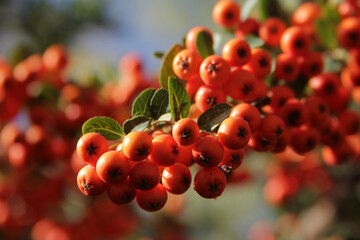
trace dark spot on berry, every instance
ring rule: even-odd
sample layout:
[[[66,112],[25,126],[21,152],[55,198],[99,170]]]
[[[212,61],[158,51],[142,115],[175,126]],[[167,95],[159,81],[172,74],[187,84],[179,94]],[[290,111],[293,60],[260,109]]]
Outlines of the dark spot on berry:
[[[127,193],[125,193],[122,197],[123,202],[128,202],[133,198],[133,194]]]
[[[260,59],[259,62],[259,66],[262,68],[266,68],[269,64],[266,58],[264,57]]]
[[[334,132],[330,134],[331,141],[335,144],[340,142],[341,138],[339,134],[335,132]]]
[[[253,86],[252,85],[244,84],[243,88],[240,90],[242,91],[244,95],[248,95],[249,93],[253,91]]]
[[[283,133],[283,129],[279,126],[278,126],[275,131],[275,133],[278,137],[279,136]]]
[[[350,32],[348,35],[348,39],[353,43],[358,43],[359,39],[359,36],[357,32]]]
[[[93,185],[92,184],[88,184],[85,179],[81,184],[81,185],[84,190],[84,191],[89,192],[91,192],[93,188]]]
[[[237,129],[239,130],[237,131],[239,131],[237,135],[237,136],[242,138],[243,140],[247,134],[246,128],[242,127],[241,127]]]
[[[231,20],[234,18],[234,15],[232,11],[228,11],[228,13],[227,11],[225,15],[226,19]]]
[[[289,74],[293,73],[294,70],[292,66],[290,65],[285,65],[284,68],[284,72],[285,74]]]
[[[278,105],[280,107],[281,107],[286,103],[287,99],[285,98],[281,98],[280,100],[279,98]]]
[[[210,96],[206,99],[206,103],[212,106],[214,106],[217,102],[217,98],[215,97],[210,97]]]
[[[191,183],[191,181],[189,177],[183,176],[183,178],[181,182],[185,185],[183,186],[189,187]]]
[[[308,138],[306,141],[306,145],[305,146],[307,150],[308,151],[314,148],[315,146],[315,140],[311,138]]]
[[[181,138],[186,139],[187,139],[191,138],[192,134],[191,135],[191,131],[190,131],[186,128],[185,128],[181,131],[180,135],[181,133]]]
[[[320,66],[317,64],[315,63],[309,66],[311,67],[309,69],[312,74],[318,73],[320,70]]]
[[[288,123],[293,126],[298,124],[298,121],[301,116],[301,114],[299,110],[294,110],[290,112],[288,116]]]
[[[260,141],[260,145],[263,147],[267,147],[270,143],[270,141],[268,141],[262,138],[260,138],[259,141]]]
[[[160,209],[161,207],[162,206],[158,203],[152,202],[154,203],[150,203],[150,210],[152,211],[156,211]]]
[[[220,185],[215,181],[211,184],[209,184],[209,191],[214,194],[219,191],[219,189]]]
[[[276,34],[278,32],[278,28],[274,26],[272,26],[272,28],[271,26],[269,30],[271,34]]]
[[[144,190],[148,189],[150,184],[150,180],[148,179],[143,179],[145,178],[141,179],[141,180],[139,188],[140,190]]]
[[[210,160],[207,155],[208,154],[201,154],[203,155],[199,155],[199,159],[200,165],[207,166],[210,161]]]
[[[92,155],[96,155],[96,150],[98,147],[93,145],[91,142],[88,147],[86,149],[89,155],[91,156]]]
[[[137,149],[137,155],[140,157],[148,155],[148,149],[144,144],[141,148]]]
[[[324,104],[320,104],[318,108],[319,112],[321,113],[325,113],[326,111],[326,106]]]
[[[303,39],[297,39],[294,43],[295,48],[300,49],[304,47],[305,45]]]
[[[216,65],[217,64],[212,63],[208,65],[208,71],[212,74],[215,72],[219,70]]]
[[[187,60],[183,59],[182,59],[179,64],[181,69],[183,69],[184,70],[189,68],[189,64]]]
[[[236,164],[238,164],[239,163],[241,158],[240,156],[241,155],[237,153],[235,154],[234,154],[230,157],[233,157],[231,159],[231,163]]]
[[[326,94],[332,94],[335,90],[335,89],[334,85],[330,83],[326,83],[324,87],[324,90]]]
[[[105,175],[107,175],[112,179],[114,179],[123,174],[118,170],[120,169],[115,169],[112,171],[107,171],[106,170]]]
[[[178,148],[177,146],[173,145],[171,146],[173,150],[172,149],[172,154],[177,155],[179,153]]]
[[[241,58],[243,58],[247,56],[247,51],[243,48],[239,48],[237,51],[237,55]]]

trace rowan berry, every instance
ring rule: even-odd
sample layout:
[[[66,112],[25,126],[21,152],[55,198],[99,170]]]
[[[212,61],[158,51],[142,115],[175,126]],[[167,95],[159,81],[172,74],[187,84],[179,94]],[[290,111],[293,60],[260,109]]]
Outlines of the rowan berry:
[[[258,131],[254,133],[253,133],[250,138],[248,144],[249,147],[253,150],[258,152],[262,152],[271,151],[275,148],[277,141],[281,138],[283,134],[282,134],[276,139],[268,140],[264,138],[260,135],[259,131]]]
[[[359,16],[360,12],[360,10],[359,6],[355,3],[351,1],[346,1],[339,3],[339,4],[337,9],[339,13],[343,19],[345,18]]]
[[[222,51],[222,57],[233,67],[237,66],[240,67],[248,63],[251,57],[251,49],[249,44],[245,40],[236,38],[229,41],[223,46]]]
[[[129,162],[128,158],[122,153],[124,152],[113,151],[109,151],[105,153],[101,155],[101,156],[98,160],[96,166],[96,171],[99,177],[105,182],[111,184],[115,184],[119,183],[123,181],[128,177],[130,169]]]
[[[340,86],[340,82],[339,78],[336,74],[332,73],[324,73],[315,76],[309,79],[309,85],[310,87],[317,96],[324,98],[329,98],[334,96],[337,92],[337,90]]]
[[[126,204],[131,202],[135,197],[137,193],[137,189],[132,185],[129,179],[130,178],[128,178],[123,181],[117,184],[110,184],[107,189],[107,192],[110,200],[114,203],[119,205],[122,204]]]
[[[343,164],[350,161],[354,156],[354,153],[348,144],[344,141],[335,146],[324,146],[321,153],[323,161],[330,166]]]
[[[244,150],[243,148],[234,150],[224,147],[224,156],[222,160],[219,164],[220,167],[225,165],[226,166],[230,167],[232,171],[240,167],[244,159],[244,154],[245,156]]]
[[[281,37],[286,28],[286,24],[279,18],[275,17],[271,17],[267,19],[261,24],[261,25],[259,29],[259,37],[264,41],[267,46],[274,47],[279,46]]]
[[[84,161],[95,166],[97,161],[101,155],[109,150],[109,147],[106,139],[101,135],[97,133],[86,133],[78,140],[77,145],[77,152],[80,158]]]
[[[220,87],[226,83],[229,79],[230,73],[230,66],[228,62],[223,58],[219,56],[215,55],[210,55],[203,60],[200,66],[200,76],[203,82],[207,85],[211,87]]]
[[[226,101],[226,95],[225,91],[221,88],[210,87],[205,85],[202,85],[198,90],[195,96],[195,102],[198,109],[202,112],[203,112],[215,105],[219,103],[227,102]]]
[[[172,135],[175,141],[180,145],[187,146],[185,145],[190,145],[196,142],[199,137],[199,127],[197,123],[193,120],[189,118],[183,118],[175,123],[172,129]]]
[[[132,185],[137,189],[145,191],[153,188],[159,183],[160,179],[160,172],[159,168],[155,163],[145,160],[144,161],[136,162],[132,168],[130,170],[129,175],[129,179]]]
[[[211,136],[205,136],[207,137],[200,138],[194,145],[192,152],[194,161],[201,166],[206,167],[211,167],[216,166],[220,163],[223,158],[224,152],[224,148],[223,146],[218,140]]]
[[[241,117],[228,117],[221,123],[217,132],[218,136],[218,140],[224,145],[224,147],[235,150],[244,147],[248,142],[251,136],[251,131],[248,122],[246,121]]]
[[[188,49],[184,49],[177,53],[173,60],[172,64],[172,68],[176,76],[184,80],[189,80],[199,74],[199,68],[202,61],[202,59],[200,55],[196,52],[192,51]]]
[[[342,126],[344,126],[344,130],[346,135],[350,135],[358,133],[360,128],[360,118],[358,114],[354,111],[350,110],[345,110],[339,114],[338,119]]]
[[[284,152],[286,148],[290,143],[290,134],[288,130],[286,128],[284,132],[276,141],[276,143],[274,147],[271,151],[274,153],[279,153]],[[269,149],[271,149],[270,147]]]
[[[250,60],[244,67],[244,69],[251,71],[256,77],[261,79],[265,77],[270,73],[271,69],[271,56],[266,50],[259,48],[254,48],[252,49],[251,50],[251,56]]]
[[[340,46],[341,46],[347,49],[357,48],[360,47],[360,31],[359,27],[360,23],[360,19],[357,17],[351,17],[343,19],[338,25],[337,28],[337,38]]]
[[[258,35],[258,30],[260,26],[260,24],[257,19],[249,17],[245,21],[241,22],[235,30],[234,34],[236,38],[242,39],[251,34],[256,35]]]
[[[162,174],[162,181],[161,181],[166,190],[171,193],[176,194],[182,194],[186,192],[190,186],[192,177],[191,178],[191,173],[188,167],[183,164],[179,163],[175,163],[175,164],[169,167],[165,168]]]
[[[215,166],[216,167],[206,168],[201,168],[197,173],[195,176],[194,181],[194,188],[197,193],[202,197],[207,198],[215,198],[221,195],[224,190],[226,186],[226,177],[223,171],[219,168]]]
[[[290,132],[291,137],[291,144],[290,144],[293,150],[299,154],[303,154],[312,150],[313,150],[320,141],[320,136],[318,131],[314,128],[306,125],[301,126],[297,128],[293,128]]]
[[[213,8],[212,13],[212,17],[214,22],[219,25],[228,28],[233,28],[237,26],[240,20],[240,7],[237,2],[230,0],[222,0],[217,2]]]
[[[261,122],[260,128],[258,132],[262,138],[268,141],[272,141],[278,139],[283,133],[285,129],[285,124],[283,120],[278,116],[274,114],[269,114],[264,117]]]
[[[153,144],[153,148],[151,153],[149,157],[151,161],[162,167],[167,167],[173,165],[177,160],[179,153],[178,145],[172,136],[168,135],[161,135],[156,137],[152,140]]]
[[[240,103],[232,108],[229,117],[241,117],[246,121],[247,121],[250,127],[251,131],[251,132],[255,132],[260,127],[261,119],[261,114],[257,107],[254,106],[248,103]]]
[[[192,154],[193,144],[191,145],[184,146],[180,145],[178,146],[179,148],[179,154],[177,159],[177,163],[179,163],[183,164],[187,166],[191,166],[194,162]]]
[[[152,189],[147,191],[138,191],[136,196],[136,200],[139,207],[146,211],[152,212],[157,211],[164,207],[168,199],[167,192],[164,186],[159,183],[159,184]]]
[[[295,57],[290,54],[283,53],[276,56],[276,65],[274,73],[275,75],[278,79],[282,79],[288,82],[291,82],[295,80],[298,76],[300,71],[300,67]]]
[[[331,128],[327,129],[327,132],[323,132],[322,137],[322,142],[327,145],[331,147],[333,147],[345,141],[345,129],[343,124],[338,121],[334,120],[331,123],[330,127]]]
[[[140,161],[148,157],[152,151],[153,145],[151,136],[144,132],[140,131],[133,131],[126,135],[123,141],[122,145],[122,149],[126,157],[130,158],[133,161]]]
[[[291,16],[291,21],[293,25],[302,25],[313,24],[317,18],[319,18],[321,14],[321,9],[319,5],[317,3],[313,2],[305,2],[307,3],[303,3],[297,7]]]
[[[236,100],[241,100],[247,102],[254,101],[257,97],[255,93],[256,83],[256,79],[253,73],[249,71],[239,68],[237,68],[231,72],[230,75],[229,81],[225,84],[224,88],[226,93],[232,98]]]
[[[185,84],[185,88],[191,100],[193,100],[195,96],[195,95],[198,90],[203,84],[203,83],[199,75],[196,76],[188,80]]]
[[[280,113],[281,108],[282,108],[288,99],[296,97],[294,91],[290,88],[286,86],[280,85],[278,85],[273,87],[268,91],[267,95],[271,100],[270,104],[267,106],[265,107],[269,108],[265,110],[270,111],[269,113]]]
[[[305,54],[309,49],[311,44],[311,40],[310,37],[302,27],[297,26],[293,26],[288,28],[287,28],[282,35],[280,42],[280,46],[281,50],[285,53],[289,53],[297,56],[300,55]]]
[[[292,99],[288,99],[284,105],[281,110],[280,115],[286,125],[294,127],[295,126],[299,126],[306,123],[308,121],[309,115],[308,109],[306,107],[302,102],[295,98],[290,98]]]
[[[65,68],[68,62],[68,58],[65,47],[61,45],[57,44],[53,44],[55,45],[52,45],[46,49],[43,55],[43,62],[44,66],[48,71],[52,71],[61,70]]]
[[[308,97],[304,100],[305,107],[308,109],[309,114],[309,118],[310,122],[313,126],[317,126],[323,124],[326,122],[325,118],[329,117],[330,111],[328,106],[324,100],[319,97],[313,95]]]
[[[303,56],[301,56],[303,59],[301,66],[301,72],[307,77],[311,77],[320,74],[323,70],[324,64],[323,59],[321,53],[313,51],[309,51]]]
[[[90,196],[94,196],[99,195],[105,191],[107,187],[107,184],[100,179],[96,172],[96,171],[95,167],[89,164],[85,166],[78,172],[77,179],[77,183],[78,187],[85,195]]]

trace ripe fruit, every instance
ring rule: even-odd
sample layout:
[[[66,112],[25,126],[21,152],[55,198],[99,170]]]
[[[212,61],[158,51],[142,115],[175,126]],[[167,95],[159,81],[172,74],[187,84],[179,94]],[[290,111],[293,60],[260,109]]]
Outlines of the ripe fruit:
[[[157,164],[158,166],[165,167],[173,165],[177,160],[179,152],[178,147],[178,145],[172,136],[168,135],[162,135],[155,137],[153,140],[153,148],[151,153],[149,157],[151,161]]]
[[[107,184],[100,179],[96,172],[96,171],[95,167],[89,164],[85,166],[84,166],[79,172],[77,176],[77,184],[81,192],[88,196],[94,196],[99,195],[105,191],[107,187]]]
[[[185,40],[186,48],[192,51],[197,52],[196,43],[196,39],[199,32],[203,31],[209,34],[211,37],[212,39],[212,33],[208,28],[201,26],[197,26],[189,30],[186,36]]]
[[[110,199],[110,200],[116,204],[125,204],[130,202],[135,198],[137,191],[138,190],[131,185],[130,181],[128,177],[126,180],[117,184],[110,184],[108,188],[107,187],[107,192]]]
[[[207,85],[211,87],[219,87],[226,83],[228,81],[230,74],[230,66],[228,62],[223,58],[219,56],[215,55],[211,55],[206,58],[203,61],[200,66],[200,76],[203,82]]]
[[[235,1],[229,0],[221,0],[223,1],[218,1],[213,8],[212,15],[213,21],[217,24],[224,27],[228,28],[232,28],[237,26],[239,22],[240,18],[240,7]]]
[[[222,57],[232,66],[242,66],[249,62],[249,61],[251,57],[251,49],[249,45],[245,40],[236,38],[231,40],[230,40],[223,46],[222,51]]]
[[[241,117],[246,121],[247,121],[251,130],[251,132],[255,132],[260,127],[261,121],[261,114],[259,110],[254,106],[248,103],[240,103],[232,108],[229,117]]]
[[[211,87],[204,85],[202,85],[198,90],[195,96],[195,101],[196,105],[201,112],[203,112],[215,105],[219,103],[227,102],[226,101],[226,94],[223,89],[219,88]]]
[[[197,53],[188,49],[184,49],[177,54],[173,60],[172,67],[174,72],[176,76],[184,80],[189,80],[197,75],[198,75],[199,71],[200,64],[202,61],[201,56]]]
[[[158,167],[155,163],[148,161],[144,161],[136,162],[132,168],[130,169],[129,178],[130,181],[133,186],[138,189],[144,191],[149,190],[153,188],[159,183],[160,179],[160,171]]]
[[[122,149],[125,155],[133,161],[140,161],[148,157],[150,154],[152,150],[153,145],[151,136],[144,132],[140,131],[133,131],[128,134],[124,139],[122,145]]]
[[[101,135],[97,133],[86,133],[78,140],[77,145],[77,152],[80,158],[84,161],[95,166],[97,161],[102,154],[108,151],[109,147],[108,146],[107,140]]]
[[[215,166],[216,167],[206,168],[201,168],[197,173],[195,176],[194,181],[194,188],[197,193],[201,196],[205,198],[215,198],[221,195],[225,188],[226,184],[226,177],[223,171],[219,168]]]
[[[164,169],[162,175],[162,183],[168,192],[175,194],[182,194],[186,192],[190,186],[191,182],[191,173],[188,167],[180,163],[175,163],[175,164],[171,166]]]
[[[136,196],[136,200],[139,207],[146,211],[152,212],[157,211],[164,207],[167,201],[167,193],[165,187],[159,183],[157,186],[150,190],[146,191],[138,191],[137,195]]]
[[[195,143],[192,151],[193,153],[193,157],[195,162],[201,166],[206,167],[211,167],[216,166],[220,163],[223,158],[224,152],[224,148],[223,146],[218,140],[211,136],[207,136],[200,139]]]
[[[195,121],[189,118],[183,118],[175,123],[172,130],[172,135],[175,141],[180,145],[185,146],[193,144],[198,139],[199,135],[199,127]]]
[[[283,34],[282,35],[280,42],[280,47],[283,52],[288,53],[295,55],[301,55],[305,53],[309,50],[311,44],[311,40],[309,35],[307,34],[303,28],[297,26],[294,26],[287,28]]]
[[[111,184],[115,184],[119,183],[123,181],[127,178],[128,175],[130,170],[129,161],[127,157],[121,152],[115,151],[109,151],[101,155],[101,156],[97,162],[96,167],[96,171],[99,177],[105,182]]]
[[[244,118],[238,117],[230,117],[226,119],[221,123],[217,133],[218,133],[218,138],[221,143],[227,148],[235,150],[243,147],[247,144],[249,140],[251,135],[251,131],[248,122],[243,119]]]
[[[286,24],[279,18],[275,17],[271,17],[271,18],[266,19],[262,24],[259,29],[259,37],[264,40],[265,44],[271,47],[274,47],[279,46],[281,37],[286,28]]]

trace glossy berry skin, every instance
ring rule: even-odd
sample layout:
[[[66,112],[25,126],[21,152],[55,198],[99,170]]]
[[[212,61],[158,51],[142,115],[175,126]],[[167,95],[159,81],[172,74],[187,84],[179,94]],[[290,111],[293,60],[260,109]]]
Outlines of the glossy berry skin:
[[[95,196],[99,195],[105,191],[107,187],[107,184],[100,179],[96,172],[96,171],[95,167],[89,164],[85,166],[78,172],[77,179],[77,184],[81,192],[88,196]]]
[[[242,68],[237,68],[230,73],[230,76],[228,81],[225,85],[224,89],[227,94],[232,98],[236,100],[241,100],[247,102],[253,101],[257,97],[255,93],[256,87],[256,79],[253,73],[247,70],[241,69]]]
[[[193,145],[189,145],[185,146],[179,145],[179,155],[177,161],[177,163],[179,163],[183,164],[187,166],[189,166],[193,165],[194,161],[193,159],[192,152]]]
[[[295,80],[298,76],[300,72],[300,66],[297,61],[295,57],[290,54],[287,54],[283,53],[276,56],[276,65],[274,73],[275,75],[278,79],[282,79],[288,82],[291,82]]]
[[[267,19],[262,24],[259,29],[259,37],[264,41],[267,46],[274,47],[279,46],[282,33],[286,30],[286,25],[280,18],[272,17]]]
[[[123,181],[127,178],[128,175],[130,170],[129,161],[127,157],[121,152],[115,151],[108,151],[101,156],[97,162],[96,166],[96,170],[99,177],[105,182],[110,184],[114,184],[119,183]]]
[[[109,150],[108,144],[106,139],[101,135],[97,133],[86,133],[78,140],[77,145],[77,152],[80,158],[84,161],[95,166],[97,161],[101,155]]]
[[[148,161],[142,161],[135,163],[133,167],[130,169],[129,178],[130,181],[133,186],[137,189],[145,191],[153,188],[159,183],[160,179],[160,171],[158,167],[155,163]]]
[[[195,190],[201,197],[209,199],[211,198],[215,198],[221,195],[224,190],[226,186],[226,177],[224,173],[220,168],[216,167],[213,167],[209,168],[201,168],[197,173],[195,176],[194,181],[194,188]]]
[[[282,35],[280,42],[280,46],[281,50],[285,53],[289,53],[297,56],[300,55],[305,54],[309,49],[311,44],[311,40],[309,35],[308,35],[304,29],[298,26],[294,26],[287,28]]]
[[[295,126],[299,126],[303,124],[307,123],[309,117],[309,113],[307,108],[306,107],[302,102],[295,98],[290,98],[292,99],[288,99],[284,105],[281,110],[280,115],[286,125],[294,127]]]
[[[234,67],[237,66],[242,66],[249,62],[249,61],[251,57],[251,49],[249,45],[245,40],[237,38],[236,38],[229,41],[223,46],[222,51],[222,56],[230,65]]]
[[[339,44],[343,47],[347,49],[351,49],[360,47],[360,28],[359,30],[360,21],[358,17],[351,17],[344,19],[338,24],[337,29],[337,37]]]
[[[162,180],[161,182],[168,192],[175,194],[182,194],[186,192],[190,186],[192,177],[189,168],[183,164],[179,163],[175,163],[175,164],[171,166],[164,169],[162,175]]]
[[[193,144],[198,139],[199,135],[199,127],[197,123],[193,120],[190,118],[183,118],[176,122],[173,127],[172,131],[172,135],[175,141],[180,145],[185,146]]]
[[[240,6],[235,1],[229,0],[221,0],[223,1],[218,1],[213,8],[212,15],[212,17],[215,23],[221,26],[228,28],[232,28],[237,26],[240,20]]]
[[[274,114],[269,114],[264,117],[261,122],[260,128],[258,131],[259,135],[265,140],[269,141],[273,141],[275,140],[282,135],[285,129],[285,124],[283,120],[278,116]]]
[[[178,145],[172,136],[168,135],[162,135],[155,137],[153,140],[153,149],[149,157],[151,161],[162,167],[167,167],[173,165],[177,160],[179,152]]]
[[[224,150],[224,156],[222,160],[219,165],[219,166],[223,166],[224,165],[232,168],[230,169],[233,170],[234,170],[238,168],[242,163],[244,159],[244,149],[240,149],[232,150],[225,147]]]
[[[110,200],[116,204],[120,205],[129,203],[135,198],[137,193],[137,189],[131,185],[130,181],[128,177],[127,179],[120,183],[116,184],[110,184],[108,188],[107,187],[107,192]]]
[[[227,148],[234,150],[239,149],[245,146],[248,142],[251,136],[251,131],[248,122],[246,121],[241,117],[229,117],[222,122],[219,127],[218,132],[217,131],[219,141]]]
[[[251,130],[251,132],[255,132],[260,127],[261,121],[261,114],[257,107],[254,106],[248,103],[240,103],[233,107],[230,113],[229,117],[241,117],[246,121],[247,121]]]
[[[126,135],[123,141],[122,145],[122,149],[125,155],[133,161],[140,161],[148,157],[150,154],[152,150],[153,145],[151,136],[144,132],[140,131],[133,131]]]
[[[215,105],[219,103],[227,102],[226,101],[226,94],[224,90],[220,88],[215,87],[211,87],[204,85],[202,85],[198,90],[195,96],[195,102],[198,109],[202,112],[203,112]]]
[[[148,191],[138,191],[138,192],[136,196],[136,200],[139,207],[146,211],[152,212],[157,211],[164,207],[167,201],[167,192],[164,186],[159,183],[157,186],[152,189]]]
[[[266,50],[259,48],[254,48],[252,49],[251,50],[251,58],[249,62],[244,66],[244,69],[251,71],[257,78],[263,78],[267,76],[270,73],[271,69],[271,56]]]
[[[280,113],[281,109],[284,105],[288,99],[296,97],[294,92],[291,88],[286,86],[279,85],[273,87],[268,91],[267,95],[271,100],[270,104],[268,106],[270,109],[270,113]]]
[[[211,55],[206,58],[203,61],[200,66],[200,76],[203,82],[207,85],[211,87],[219,87],[226,83],[228,81],[230,74],[230,66],[228,62],[223,58],[219,56],[215,55]]]
[[[192,51],[188,49],[183,49],[185,50],[182,50],[174,57],[172,66],[174,72],[176,76],[184,80],[190,80],[191,78],[196,76],[199,72],[199,68],[202,61],[201,56],[196,52]]]
[[[293,25],[302,25],[313,24],[318,17],[320,16],[321,12],[321,7],[315,2],[305,2],[298,6],[292,14],[291,17],[291,21]]]
[[[200,139],[195,143],[192,151],[194,160],[196,163],[203,167],[211,167],[216,166],[220,163],[223,158],[224,152],[224,148],[223,146],[218,140],[211,136],[207,136]]]
[[[346,110],[342,112],[341,112],[338,117],[340,123],[341,122],[344,127],[344,130],[346,135],[350,135],[358,133],[360,128],[360,118],[358,114],[354,111],[350,110]]]
[[[291,146],[295,152],[300,153],[298,154],[303,154],[312,150],[313,150],[320,141],[320,136],[317,130],[311,127],[304,125],[301,126],[290,131],[291,137],[290,136],[291,142]]]
[[[301,71],[306,77],[310,77],[315,76],[318,74],[322,73],[324,66],[323,58],[320,52],[310,51],[304,55],[301,63]]]

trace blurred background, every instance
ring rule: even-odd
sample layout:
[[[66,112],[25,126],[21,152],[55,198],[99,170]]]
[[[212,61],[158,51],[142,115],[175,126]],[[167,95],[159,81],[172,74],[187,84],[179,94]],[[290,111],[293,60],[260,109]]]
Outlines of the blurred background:
[[[73,152],[77,140],[81,135],[81,124],[90,117],[101,115],[111,116],[121,122],[128,117],[131,96],[121,102],[104,98],[109,92],[126,74],[120,59],[135,55],[141,62],[143,85],[131,93],[135,94],[147,86],[155,86],[162,61],[154,56],[155,51],[166,52],[174,43],[181,43],[187,32],[197,25],[204,26],[213,31],[215,52],[220,53],[222,45],[234,36],[215,24],[210,13],[217,0],[197,1],[154,0],[150,1],[136,0],[129,1],[121,0],[0,0],[0,56],[11,70],[25,59],[35,54],[43,54],[52,44],[60,44],[65,47],[67,55],[67,67],[48,72],[41,84],[32,84],[24,90],[27,95],[16,107],[18,111],[0,123],[3,147],[0,151],[0,239],[34,239],[38,240],[87,239],[227,239],[360,239],[360,184],[358,174],[335,186],[338,195],[344,196],[335,200],[327,192],[330,187],[330,178],[327,171],[332,172],[336,179],[344,179],[352,170],[353,166],[343,166],[330,170],[319,162],[319,151],[303,157],[295,156],[291,158],[290,168],[307,169],[308,184],[287,204],[269,204],[264,198],[263,190],[269,176],[278,167],[274,155],[265,153],[248,153],[233,185],[229,184],[222,195],[216,199],[203,199],[191,188],[182,196],[171,195],[165,208],[155,213],[144,212],[134,203],[124,206],[118,206],[110,202],[106,196],[87,197],[78,190],[76,183],[76,175],[81,166]],[[303,0],[276,0],[270,10],[272,16],[277,13],[285,20]],[[257,8],[261,0],[236,0],[242,7],[242,19],[259,16]],[[293,179],[279,178],[272,180],[271,191],[279,191]],[[17,102],[7,95],[1,95],[3,103]],[[317,1],[322,4],[334,4],[340,1]],[[62,79],[59,84],[52,84],[58,78]],[[350,181],[353,185],[342,190]],[[300,166],[300,161],[308,163]]]

